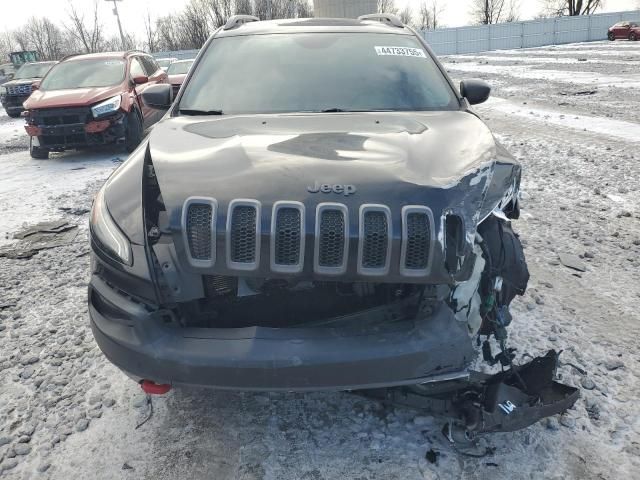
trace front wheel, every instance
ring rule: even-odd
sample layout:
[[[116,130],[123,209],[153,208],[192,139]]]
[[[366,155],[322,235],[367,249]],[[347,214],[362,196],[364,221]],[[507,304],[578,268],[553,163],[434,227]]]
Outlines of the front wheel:
[[[49,158],[49,149],[40,147],[38,141],[36,137],[30,137],[30,156],[34,159],[45,160]],[[34,139],[35,138],[35,142]]]
[[[7,111],[8,116],[12,118],[19,118],[21,116],[21,112],[20,111],[16,112],[15,111],[13,112]]]
[[[609,32],[608,34],[608,38],[610,41],[614,41],[615,39],[615,34],[613,32]]]
[[[629,40],[632,41],[637,41],[638,37],[637,33],[635,32],[631,32],[629,35]]]
[[[143,136],[143,128],[140,116],[135,109],[133,109],[128,115],[126,120],[125,147],[127,152],[130,153],[134,151],[137,146],[141,143]]]

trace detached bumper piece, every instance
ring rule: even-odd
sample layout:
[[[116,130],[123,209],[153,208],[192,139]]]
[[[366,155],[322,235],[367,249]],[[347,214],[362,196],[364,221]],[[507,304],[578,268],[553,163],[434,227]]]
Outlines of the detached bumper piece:
[[[447,383],[427,384],[408,387],[367,390],[358,393],[390,404],[406,406],[427,411],[431,413],[449,416],[453,419],[443,427],[443,434],[453,443],[465,443],[473,440],[476,435],[495,432],[509,432],[525,428],[544,418],[561,413],[573,406],[579,397],[579,389],[553,381],[557,366],[558,354],[552,350],[544,356],[535,358],[530,362],[493,376],[473,371],[467,379],[455,380]]]

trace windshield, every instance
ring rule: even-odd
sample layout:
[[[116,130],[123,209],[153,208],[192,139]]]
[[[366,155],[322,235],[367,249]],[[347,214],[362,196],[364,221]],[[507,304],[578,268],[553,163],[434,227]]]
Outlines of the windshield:
[[[188,61],[184,62],[180,61],[181,62],[174,62],[168,67],[167,74],[171,75],[186,74],[193,63],[193,61]]]
[[[372,111],[387,110],[410,111],[459,109],[459,104],[453,90],[430,56],[415,38],[407,35],[356,33],[301,33],[226,37],[214,40],[199,63],[180,100],[179,109],[185,111],[220,112],[224,114],[339,111]]]
[[[54,64],[24,64],[16,73],[14,79],[40,78],[44,77],[44,76]]]
[[[90,60],[74,60],[57,64],[49,73],[43,81],[40,88],[43,90],[51,90],[96,87],[103,87],[115,85],[123,81],[125,72],[125,61],[117,59],[92,59]]]

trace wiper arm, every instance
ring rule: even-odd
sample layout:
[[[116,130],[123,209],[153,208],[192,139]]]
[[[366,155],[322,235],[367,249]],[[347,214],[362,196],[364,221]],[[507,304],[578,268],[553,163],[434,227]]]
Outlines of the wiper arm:
[[[209,110],[187,109],[181,109],[180,108],[179,113],[186,115],[223,115],[223,111],[221,110]]]
[[[324,109],[319,112],[324,113],[335,113],[344,112],[346,111],[340,108],[337,108],[333,107],[335,108],[330,108]]]

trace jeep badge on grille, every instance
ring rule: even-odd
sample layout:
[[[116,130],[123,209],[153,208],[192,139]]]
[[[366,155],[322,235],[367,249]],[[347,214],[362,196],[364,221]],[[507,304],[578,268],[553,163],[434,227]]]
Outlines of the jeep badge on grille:
[[[356,189],[355,185],[349,184],[321,184],[316,181],[313,186],[307,186],[307,191],[310,193],[330,193],[343,194],[344,196],[348,196],[356,193]]]

